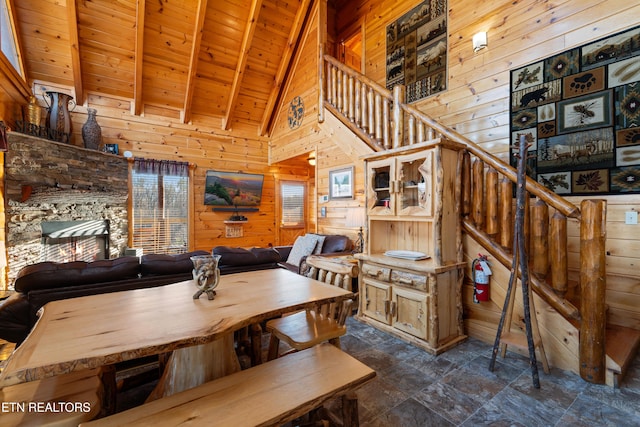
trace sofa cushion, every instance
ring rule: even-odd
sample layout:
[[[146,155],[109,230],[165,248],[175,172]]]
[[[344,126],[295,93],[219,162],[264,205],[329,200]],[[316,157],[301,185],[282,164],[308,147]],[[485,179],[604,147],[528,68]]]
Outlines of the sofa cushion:
[[[94,283],[106,282],[139,277],[140,269],[140,260],[136,257],[121,257],[115,259],[90,262],[77,261],[64,263],[44,262],[30,265],[21,269],[16,278],[14,285],[16,291],[26,293],[34,290],[55,288]]]
[[[190,258],[193,256],[202,255],[210,255],[207,251],[200,250],[176,255],[158,254],[153,254],[143,255],[141,258],[141,271],[143,276],[168,275],[186,273],[190,273],[193,269],[193,264]]]
[[[318,241],[318,239],[312,235],[306,233],[306,235],[297,237],[292,248],[290,253],[286,261],[287,263],[295,266],[299,266],[301,259],[313,253]]]
[[[255,265],[280,262],[281,258],[279,252],[272,248],[253,248],[249,250],[247,249],[236,247],[218,246],[213,249],[212,254],[221,256],[219,263],[220,266],[226,265],[233,266],[242,266]]]
[[[317,241],[313,254],[321,254],[323,251],[324,242],[327,236],[312,233],[308,233],[309,236],[313,236],[316,240]]]
[[[331,253],[350,251],[352,247],[352,243],[348,236],[342,235],[326,235],[322,249],[322,253]]]

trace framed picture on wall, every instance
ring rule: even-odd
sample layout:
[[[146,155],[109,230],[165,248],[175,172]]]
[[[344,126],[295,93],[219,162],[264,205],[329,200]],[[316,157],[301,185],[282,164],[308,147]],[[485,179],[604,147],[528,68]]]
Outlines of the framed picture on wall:
[[[353,181],[354,177],[354,166],[329,171],[329,193],[330,199],[349,199],[353,198],[354,192],[354,185]]]

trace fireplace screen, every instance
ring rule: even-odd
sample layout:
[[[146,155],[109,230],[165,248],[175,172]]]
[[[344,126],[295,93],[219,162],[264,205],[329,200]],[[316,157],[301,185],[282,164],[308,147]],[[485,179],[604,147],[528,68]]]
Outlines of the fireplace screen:
[[[41,261],[63,262],[80,261],[88,262],[108,258],[109,248],[109,220],[92,220],[90,221],[54,221],[42,223],[42,240]]]

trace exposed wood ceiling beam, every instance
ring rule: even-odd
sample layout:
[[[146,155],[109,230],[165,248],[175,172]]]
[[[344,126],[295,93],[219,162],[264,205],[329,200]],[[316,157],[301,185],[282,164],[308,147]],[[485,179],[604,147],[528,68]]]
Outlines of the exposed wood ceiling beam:
[[[237,100],[242,80],[246,66],[249,51],[257,23],[262,4],[262,0],[253,0],[247,24],[244,33],[238,61],[226,109],[225,116],[222,121],[222,126],[224,130],[229,130],[230,124]]]
[[[198,59],[200,51],[205,18],[207,7],[207,0],[201,0],[199,3],[196,17],[189,65],[188,70],[186,89],[184,100],[183,116],[182,123],[189,123],[191,116],[191,110],[194,87],[198,64]]]
[[[303,43],[298,43],[299,38],[304,26],[305,19],[308,14],[310,8],[312,7],[312,0],[302,0],[294,20],[289,36],[286,47],[281,60],[274,80],[274,84],[268,99],[264,113],[257,133],[262,136],[270,132],[270,129],[274,120],[274,110],[277,102],[283,95],[283,83],[286,77],[287,71],[291,68],[292,60],[297,45],[303,47]]]
[[[146,0],[136,0],[136,25],[135,48],[134,58],[135,63],[134,68],[134,86],[133,109],[133,114],[139,116],[142,112],[142,92],[143,70],[143,59],[144,51],[143,49],[144,43],[145,6]]]
[[[75,100],[77,104],[84,104],[85,98],[82,81],[82,72],[80,59],[78,30],[77,19],[77,9],[75,1],[67,1],[67,11],[71,52],[71,63],[75,94]]]

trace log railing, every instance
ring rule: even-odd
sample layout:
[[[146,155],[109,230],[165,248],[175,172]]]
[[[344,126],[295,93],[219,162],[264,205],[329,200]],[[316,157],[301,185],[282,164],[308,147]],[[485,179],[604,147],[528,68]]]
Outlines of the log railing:
[[[513,191],[517,181],[516,170],[475,143],[404,102],[405,90],[403,86],[396,86],[390,91],[327,55],[320,55],[319,120],[323,121],[325,108],[333,113],[375,151],[393,150],[401,147],[439,138],[465,144],[466,150],[462,157],[462,183],[461,212],[464,231],[485,248],[497,261],[510,269],[513,243]],[[599,240],[594,243],[594,223],[601,232],[605,220],[606,210],[604,201],[584,200],[580,209],[527,176],[525,186],[530,196],[525,235],[528,240],[529,258],[532,274],[529,282],[536,293],[571,323],[581,330],[581,335],[603,337],[606,324],[605,319],[593,313],[604,313],[604,298],[600,298],[606,280],[602,261],[605,249]],[[579,295],[581,310],[565,298],[569,289],[568,272],[567,219],[580,222],[581,261],[579,266],[581,279],[599,283],[598,292],[584,292]],[[605,380],[605,368],[602,356],[604,340],[581,340],[580,353],[580,367],[590,374],[582,376],[588,381],[602,384]],[[587,332],[582,318],[590,319]]]

